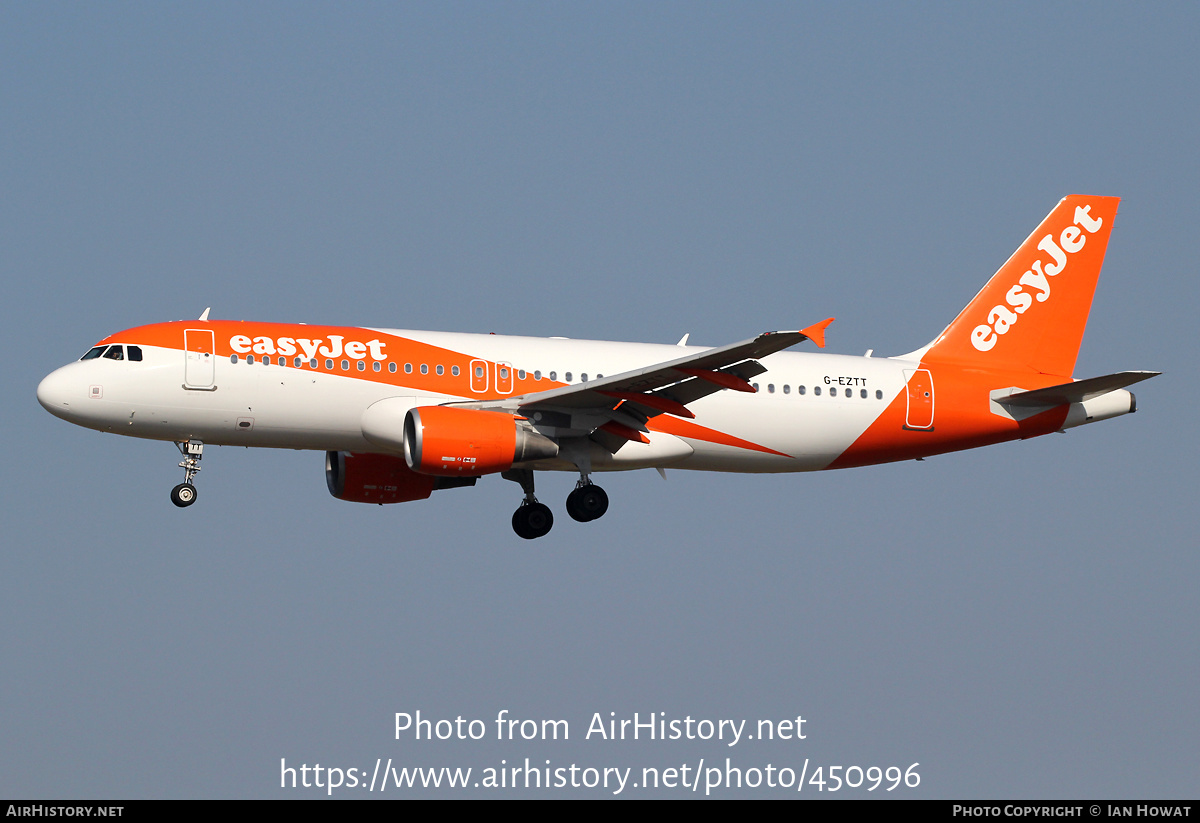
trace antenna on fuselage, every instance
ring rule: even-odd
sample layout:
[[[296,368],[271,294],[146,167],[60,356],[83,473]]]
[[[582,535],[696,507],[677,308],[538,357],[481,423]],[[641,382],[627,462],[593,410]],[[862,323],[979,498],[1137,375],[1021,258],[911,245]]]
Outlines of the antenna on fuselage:
[[[209,313],[212,307],[207,307],[202,313],[198,319],[201,321],[208,321]]]

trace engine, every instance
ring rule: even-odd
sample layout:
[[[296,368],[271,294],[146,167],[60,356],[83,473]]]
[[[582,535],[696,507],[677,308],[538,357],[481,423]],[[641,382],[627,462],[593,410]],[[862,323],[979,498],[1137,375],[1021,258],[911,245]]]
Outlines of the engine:
[[[441,406],[424,406],[411,409],[406,414],[404,426],[404,454],[408,467],[421,474],[448,477],[473,477],[507,470],[515,463],[555,458],[558,453],[558,444],[536,431],[528,421],[506,413]]]
[[[390,455],[328,451],[326,455],[326,480],[330,493],[337,499],[356,502],[383,504],[404,502],[428,498],[434,490],[474,484],[476,478],[441,478],[419,474],[409,469],[404,459]]]

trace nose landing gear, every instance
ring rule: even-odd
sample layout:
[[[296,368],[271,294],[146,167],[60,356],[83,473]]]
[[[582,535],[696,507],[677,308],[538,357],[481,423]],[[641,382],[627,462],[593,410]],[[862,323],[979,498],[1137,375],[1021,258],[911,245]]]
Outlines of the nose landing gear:
[[[200,470],[200,462],[203,451],[203,443],[199,441],[185,441],[174,443],[185,458],[178,466],[186,471],[184,482],[175,486],[170,493],[170,497],[173,504],[181,508],[189,506],[194,503],[198,495],[195,487],[192,482],[195,476]]]
[[[197,499],[197,491],[193,484],[181,483],[174,487],[171,492],[171,501],[178,507],[186,507],[191,505]]]

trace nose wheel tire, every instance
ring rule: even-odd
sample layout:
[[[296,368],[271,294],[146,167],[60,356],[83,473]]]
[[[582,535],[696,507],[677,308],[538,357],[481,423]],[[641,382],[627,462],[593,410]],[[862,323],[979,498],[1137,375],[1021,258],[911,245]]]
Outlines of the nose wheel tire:
[[[524,504],[515,511],[512,518],[512,525],[516,534],[525,539],[535,539],[546,535],[551,529],[553,525],[553,515],[550,509],[545,504],[535,503]]]
[[[577,488],[568,495],[566,506],[569,515],[578,522],[589,522],[597,519],[604,515],[608,508],[609,502],[606,492],[600,486],[589,484]]]
[[[194,503],[197,497],[197,491],[195,487],[188,483],[181,483],[173,488],[170,495],[172,503],[176,506],[183,508],[189,506]]]

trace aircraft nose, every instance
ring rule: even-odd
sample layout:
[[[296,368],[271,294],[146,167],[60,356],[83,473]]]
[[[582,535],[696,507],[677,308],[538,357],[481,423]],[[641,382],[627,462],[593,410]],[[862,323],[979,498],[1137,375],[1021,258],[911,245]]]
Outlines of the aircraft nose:
[[[69,374],[67,366],[56,370],[45,377],[39,384],[37,390],[37,398],[40,404],[48,411],[58,417],[68,418],[71,412],[71,403],[80,402],[83,398],[78,389],[77,381],[73,380]]]

